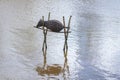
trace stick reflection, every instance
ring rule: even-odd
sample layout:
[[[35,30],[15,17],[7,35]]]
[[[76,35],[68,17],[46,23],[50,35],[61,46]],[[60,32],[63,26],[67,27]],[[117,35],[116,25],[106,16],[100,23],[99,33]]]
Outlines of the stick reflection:
[[[63,66],[58,64],[47,65],[47,58],[45,53],[45,55],[43,54],[44,59],[43,64],[43,66],[41,67],[37,67],[36,71],[37,71],[39,75],[44,76],[48,75],[46,76],[48,76],[48,80],[51,78],[57,79],[60,80],[55,76],[59,76],[62,75],[63,79],[65,80],[69,80],[69,74],[70,76],[68,61],[67,63],[68,60],[66,55],[64,55],[64,65]],[[64,54],[65,54],[65,53],[64,52]]]

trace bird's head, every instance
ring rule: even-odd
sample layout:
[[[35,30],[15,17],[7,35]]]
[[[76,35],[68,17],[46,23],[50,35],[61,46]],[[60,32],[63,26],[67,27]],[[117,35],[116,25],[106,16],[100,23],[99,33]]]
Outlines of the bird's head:
[[[36,27],[37,28],[38,28],[44,25],[44,22],[41,18]]]

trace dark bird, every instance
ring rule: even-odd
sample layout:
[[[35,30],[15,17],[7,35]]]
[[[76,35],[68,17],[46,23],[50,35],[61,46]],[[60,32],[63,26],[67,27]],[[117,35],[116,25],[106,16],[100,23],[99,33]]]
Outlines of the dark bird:
[[[46,21],[40,20],[37,25],[36,28],[39,28],[43,26],[47,28],[48,29],[49,29],[54,32],[60,32],[64,27],[64,26],[60,21],[56,20],[52,20]]]

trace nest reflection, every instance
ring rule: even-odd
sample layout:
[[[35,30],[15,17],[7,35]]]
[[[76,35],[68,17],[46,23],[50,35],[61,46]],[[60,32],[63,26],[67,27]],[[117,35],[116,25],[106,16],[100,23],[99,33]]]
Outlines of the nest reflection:
[[[43,76],[47,76],[45,75],[49,76],[49,78],[52,76],[57,76],[62,75],[62,76],[64,80],[68,80],[70,74],[69,69],[69,65],[67,63],[67,55],[64,60],[64,65],[55,64],[49,65],[47,65],[46,58],[44,55],[44,64],[41,68],[39,65],[36,69],[36,71],[37,71],[39,75]],[[55,78],[57,77],[53,77],[51,78]],[[58,78],[58,80],[59,80],[59,79]]]
[[[52,64],[54,65],[48,65],[47,64],[46,69],[41,67],[37,67],[36,71],[37,71],[39,75],[44,76],[46,73],[49,77],[51,75],[55,75],[56,76],[62,73],[63,71],[61,66],[57,64]]]

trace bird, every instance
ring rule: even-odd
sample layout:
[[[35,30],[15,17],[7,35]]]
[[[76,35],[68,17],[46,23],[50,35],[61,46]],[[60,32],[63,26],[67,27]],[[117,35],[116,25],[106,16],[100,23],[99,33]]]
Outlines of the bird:
[[[64,27],[64,26],[60,21],[56,20],[53,20],[43,21],[41,18],[40,21],[37,23],[36,28],[41,28],[43,26],[52,31],[53,32],[60,32]]]

